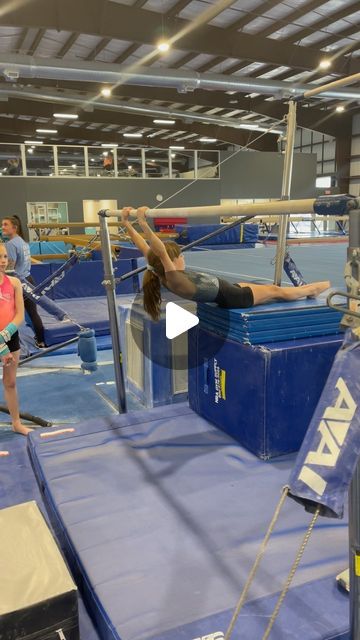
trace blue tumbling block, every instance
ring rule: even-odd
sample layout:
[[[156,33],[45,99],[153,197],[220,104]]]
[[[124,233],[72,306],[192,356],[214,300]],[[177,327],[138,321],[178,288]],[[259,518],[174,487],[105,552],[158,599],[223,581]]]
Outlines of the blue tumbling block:
[[[308,338],[262,345],[248,345],[223,338],[199,325],[195,330],[189,333],[189,402],[192,409],[230,435],[241,444],[261,458],[266,459],[295,451],[299,449],[331,368],[334,357],[343,340],[338,336]]]
[[[120,319],[120,332],[127,391],[131,392],[146,407],[153,407],[176,402],[183,402],[187,397],[188,380],[187,363],[187,333],[183,334],[173,340],[168,340],[166,336],[165,315],[163,314],[159,322],[152,321],[140,304],[125,304],[119,307]],[[189,309],[195,310],[194,303],[189,303]],[[184,366],[179,365],[179,357]]]

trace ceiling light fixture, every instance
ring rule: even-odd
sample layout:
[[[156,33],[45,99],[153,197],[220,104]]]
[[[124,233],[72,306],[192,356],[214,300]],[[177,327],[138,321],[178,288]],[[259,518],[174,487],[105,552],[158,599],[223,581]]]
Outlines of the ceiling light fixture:
[[[65,119],[78,119],[79,116],[76,114],[55,113],[54,113],[53,116],[54,118]]]
[[[171,125],[175,124],[175,120],[167,119],[169,120],[163,119],[155,119],[152,121],[156,124],[171,124]]]
[[[41,145],[44,143],[41,141],[34,141],[30,140],[26,140],[25,139],[24,144],[35,145]]]
[[[217,139],[213,138],[211,138],[203,137],[199,139],[200,142],[207,143],[213,143],[217,141]]]
[[[124,133],[123,136],[125,137],[140,138],[144,135],[141,133]]]
[[[105,87],[101,89],[101,93],[103,97],[110,97],[111,95],[111,89],[109,87]]]
[[[157,48],[161,53],[165,53],[169,51],[170,47],[170,43],[166,41],[161,41],[157,44]]]
[[[319,66],[320,69],[325,69],[323,70],[330,68],[332,63],[330,59],[326,58],[325,58],[320,61]]]
[[[345,111],[345,107],[342,105],[338,105],[336,108],[336,112],[341,113]]]
[[[186,148],[183,146],[171,146],[168,148],[175,150],[183,150]]]
[[[118,144],[116,143],[103,143],[100,145],[104,148],[117,148],[118,146]]]
[[[57,134],[58,132],[58,130],[52,129],[36,129],[37,134],[38,133],[51,134]]]

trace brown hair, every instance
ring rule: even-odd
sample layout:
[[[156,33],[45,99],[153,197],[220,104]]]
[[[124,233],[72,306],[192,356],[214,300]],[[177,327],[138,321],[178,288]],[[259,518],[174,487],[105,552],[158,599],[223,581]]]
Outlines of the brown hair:
[[[155,321],[159,320],[161,312],[161,304],[162,300],[161,295],[161,281],[165,276],[165,272],[160,258],[150,249],[147,258],[148,263],[152,269],[152,270],[147,269],[144,275],[143,282],[143,291],[144,309],[151,317]],[[173,260],[179,256],[181,252],[180,247],[174,242],[170,241],[164,243],[167,253],[171,260]]]
[[[21,221],[19,217],[15,214],[11,215],[13,216],[5,216],[2,220],[7,220],[11,222],[16,229],[18,235],[23,239],[25,239],[24,238]]]

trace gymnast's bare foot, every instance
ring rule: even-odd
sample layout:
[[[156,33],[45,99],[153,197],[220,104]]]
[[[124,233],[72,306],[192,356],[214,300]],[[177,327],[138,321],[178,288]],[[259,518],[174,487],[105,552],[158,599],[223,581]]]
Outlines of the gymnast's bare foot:
[[[306,286],[308,290],[307,297],[315,297],[319,295],[330,287],[331,285],[330,281],[320,281],[322,282],[317,282],[309,284],[310,285],[304,285]]]
[[[15,433],[19,433],[23,435],[29,435],[27,434],[34,430],[33,429],[26,426],[19,422],[20,423],[17,423],[12,426],[13,430]]]

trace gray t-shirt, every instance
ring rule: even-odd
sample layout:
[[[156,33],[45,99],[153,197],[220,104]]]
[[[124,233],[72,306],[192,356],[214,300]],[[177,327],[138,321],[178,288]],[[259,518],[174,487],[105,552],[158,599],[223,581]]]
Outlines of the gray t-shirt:
[[[6,249],[9,261],[9,262],[14,264],[14,270],[19,279],[24,279],[29,276],[31,267],[31,258],[29,245],[18,235],[6,242]]]
[[[219,291],[219,282],[218,278],[203,272],[197,272],[188,270],[182,271],[175,270],[166,272],[164,285],[172,292],[180,297],[198,302],[214,302]]]

